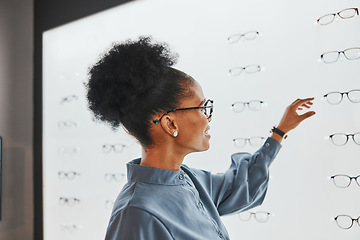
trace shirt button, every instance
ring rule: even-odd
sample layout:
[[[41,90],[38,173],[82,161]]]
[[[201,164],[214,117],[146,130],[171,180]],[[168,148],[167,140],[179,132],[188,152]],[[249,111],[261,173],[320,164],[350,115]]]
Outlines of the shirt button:
[[[182,174],[180,174],[179,177],[180,180],[183,180],[184,179],[184,175]]]
[[[222,232],[220,232],[219,230],[218,234],[220,239],[221,238],[222,240],[223,236]]]
[[[201,208],[202,210],[203,206],[202,202],[199,202],[198,204],[199,208]]]
[[[265,146],[268,147],[271,145],[268,143],[266,143]]]

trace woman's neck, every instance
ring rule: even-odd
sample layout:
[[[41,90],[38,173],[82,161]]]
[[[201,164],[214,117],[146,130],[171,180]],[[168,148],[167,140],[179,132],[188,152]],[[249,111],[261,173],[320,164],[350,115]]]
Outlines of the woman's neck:
[[[180,170],[180,167],[183,161],[186,154],[180,152],[175,150],[174,148],[167,146],[160,146],[149,148],[147,150],[143,149],[141,162],[140,165],[148,166],[153,167],[169,170],[176,171]]]

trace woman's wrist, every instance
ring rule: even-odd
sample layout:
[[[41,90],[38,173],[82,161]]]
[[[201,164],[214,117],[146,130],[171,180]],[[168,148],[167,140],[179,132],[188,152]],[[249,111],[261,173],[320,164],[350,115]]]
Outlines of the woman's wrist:
[[[272,132],[271,138],[275,139],[276,140],[280,143],[281,143],[281,141],[287,137],[287,132],[288,132],[285,127],[282,126],[284,125],[279,124],[277,127],[275,126],[272,128],[270,132]]]
[[[283,132],[285,135],[290,131],[288,128],[283,125],[279,124],[276,128]]]
[[[276,140],[280,143],[281,143],[283,139],[284,138],[279,135],[275,133],[272,133],[272,135],[270,137],[274,139],[275,140]]]

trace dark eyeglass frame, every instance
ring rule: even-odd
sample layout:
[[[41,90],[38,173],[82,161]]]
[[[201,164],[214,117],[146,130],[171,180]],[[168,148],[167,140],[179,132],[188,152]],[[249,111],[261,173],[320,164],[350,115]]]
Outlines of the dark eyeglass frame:
[[[173,109],[168,111],[161,116],[158,120],[154,120],[153,123],[158,124],[164,116],[172,112],[186,110],[198,109],[202,109],[204,110],[208,108],[210,108],[210,112],[208,116],[206,113],[206,110],[204,113],[208,120],[209,119],[212,117],[213,109],[213,103],[214,101],[210,99],[207,99],[204,104],[204,106],[200,107],[195,107],[183,108]],[[210,103],[212,105],[208,106],[206,105]]]
[[[323,96],[326,100],[329,94],[340,94],[341,96],[341,98],[339,102],[337,103],[332,103],[327,100],[330,104],[334,105],[338,104],[343,100],[343,96],[346,95],[350,102],[351,101],[353,103],[359,103],[355,101],[354,101],[349,97],[349,93],[356,92],[360,92],[360,89],[355,89],[351,90],[347,92],[332,92],[328,93]]]
[[[354,177],[343,174],[339,174],[331,176],[331,178],[333,181],[335,186],[342,188],[346,188],[350,186],[352,182],[353,178],[354,180],[357,184],[359,186],[360,186],[360,182],[359,183],[358,179],[360,180],[360,175]],[[337,177],[345,177],[349,179],[349,181],[347,185],[347,186],[342,187],[342,186],[337,185],[335,179]]]
[[[334,145],[338,146],[342,146],[346,145],[350,137],[352,138],[355,144],[360,145],[360,144],[356,142],[355,138],[355,134],[356,135],[360,134],[360,132],[356,132],[358,133],[349,134],[341,133],[335,133],[330,135],[329,137]],[[345,142],[345,143],[340,145],[335,143],[333,139],[333,138],[335,135],[339,135],[346,136],[347,138]]]
[[[334,218],[334,219],[339,227],[343,229],[350,229],[353,225],[354,221],[356,221],[360,227],[360,223],[359,219],[360,221],[360,216],[357,218],[353,219],[351,216],[347,215],[339,215]],[[345,227],[340,226],[340,225],[337,220],[339,217],[347,217],[351,219],[352,221],[351,225],[350,226],[345,228]]]

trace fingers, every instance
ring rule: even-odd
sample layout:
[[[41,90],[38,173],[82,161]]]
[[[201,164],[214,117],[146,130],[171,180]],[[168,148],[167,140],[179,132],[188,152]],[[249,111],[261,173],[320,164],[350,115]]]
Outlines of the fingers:
[[[295,101],[294,101],[292,105],[296,108],[298,108],[300,106],[306,106],[314,104],[310,101],[314,100],[314,98],[307,98],[305,99],[298,99]]]
[[[298,99],[295,104],[296,105],[298,110],[303,110],[304,107],[308,109],[314,104],[310,101],[314,100],[314,98],[307,98],[305,99]],[[299,116],[301,121],[305,120],[305,119],[310,117],[316,114],[315,113],[314,111],[310,111],[300,115]]]
[[[303,110],[303,106],[304,107],[309,109],[311,106],[312,105],[314,104],[312,102],[308,102],[308,103],[301,104],[297,109],[298,110]]]
[[[314,111],[310,111],[306,113],[304,113],[304,114],[299,116],[301,120],[302,121],[316,114]]]
[[[313,103],[311,101],[315,99],[313,98],[307,98],[305,99],[298,99],[293,102],[290,106],[293,110],[294,111],[299,110],[303,110],[303,108],[305,108],[309,109]]]
[[[316,114],[314,111],[310,111],[305,113],[301,115],[300,115],[295,111],[300,110],[309,109],[313,105],[312,100],[314,100],[314,98],[308,98],[304,99],[298,99],[293,102],[286,110],[280,122],[279,127],[282,131],[287,132],[295,128],[299,125],[299,123],[308,118]]]

